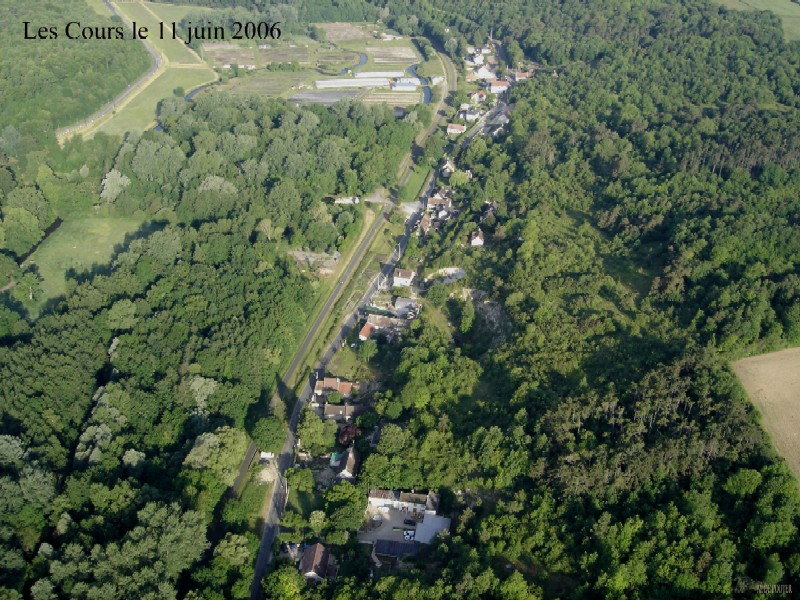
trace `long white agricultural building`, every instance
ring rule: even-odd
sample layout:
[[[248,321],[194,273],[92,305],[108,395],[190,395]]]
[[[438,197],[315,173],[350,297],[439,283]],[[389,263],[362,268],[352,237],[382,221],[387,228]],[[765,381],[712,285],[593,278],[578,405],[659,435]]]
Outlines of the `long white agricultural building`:
[[[315,81],[316,89],[345,88],[388,88],[390,84],[389,78],[383,77],[375,77],[374,78],[346,79],[320,80]]]

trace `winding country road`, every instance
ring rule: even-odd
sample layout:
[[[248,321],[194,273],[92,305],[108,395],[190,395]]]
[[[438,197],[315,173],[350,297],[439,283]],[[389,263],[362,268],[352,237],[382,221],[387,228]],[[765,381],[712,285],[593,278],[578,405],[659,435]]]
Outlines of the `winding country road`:
[[[254,576],[250,588],[251,600],[259,600],[264,596],[261,582],[266,573],[273,556],[273,545],[279,529],[281,514],[285,505],[287,490],[283,474],[293,463],[296,440],[296,430],[302,410],[311,394],[311,383],[308,379],[300,392],[289,420],[289,432],[285,443],[276,461],[280,477],[272,487],[260,545],[254,569]],[[396,198],[385,204],[383,210],[370,227],[369,231],[353,254],[317,318],[314,322],[282,379],[282,389],[289,389],[296,371],[307,352],[320,333],[320,329],[356,271],[395,204]],[[451,59],[437,52],[445,67],[446,75],[436,113],[429,127],[419,134],[416,141],[419,146],[435,131],[445,117],[444,109],[449,92],[457,86],[457,74]],[[339,332],[328,346],[317,364],[322,368],[328,362],[355,325],[358,310],[374,292],[378,284],[377,277],[370,285],[353,313],[347,316]],[[405,233],[399,244],[399,249],[382,268],[382,274],[389,275],[402,255],[416,224],[417,214],[408,220]],[[238,491],[257,452],[255,444],[250,444],[233,489]],[[398,190],[404,185],[410,175],[413,163],[413,157],[410,151],[401,163]],[[282,401],[277,392],[271,402]],[[422,193],[427,193],[428,187]]]

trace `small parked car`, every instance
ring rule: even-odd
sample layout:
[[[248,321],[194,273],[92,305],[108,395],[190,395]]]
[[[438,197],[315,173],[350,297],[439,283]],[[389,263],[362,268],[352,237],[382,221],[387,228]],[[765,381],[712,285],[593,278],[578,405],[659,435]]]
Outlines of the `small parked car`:
[[[417,522],[413,519],[408,518],[403,520],[404,525],[412,526],[416,526],[417,524]]]

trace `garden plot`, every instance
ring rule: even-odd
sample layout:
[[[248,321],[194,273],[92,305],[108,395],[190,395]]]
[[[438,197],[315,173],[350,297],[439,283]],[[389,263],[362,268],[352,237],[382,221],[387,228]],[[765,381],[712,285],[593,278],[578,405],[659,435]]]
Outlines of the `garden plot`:
[[[380,92],[372,91],[363,98],[363,102],[372,104],[379,103],[385,103],[390,106],[403,108],[422,103],[422,93],[392,92]]]
[[[367,46],[364,51],[370,55],[375,64],[410,64],[418,61],[418,57],[414,49],[407,45],[399,45],[395,46]]]
[[[310,90],[296,94],[289,99],[294,102],[305,103],[321,104],[329,106],[340,100],[357,98],[362,93],[357,90],[320,90],[318,91]]]
[[[288,63],[295,62],[303,66],[312,65],[311,54],[308,47],[304,46],[297,46],[295,47],[277,47],[261,48],[257,50],[258,56],[264,64],[281,63]],[[269,47],[269,44],[264,45]]]
[[[327,39],[333,42],[359,40],[367,38],[368,36],[361,27],[349,23],[339,22],[331,22],[327,23],[319,23],[318,26],[325,30]]]
[[[207,56],[211,57],[216,67],[224,67],[236,65],[256,65],[256,57],[254,49],[241,46],[228,42],[222,42],[220,43],[211,43],[203,45],[203,50]]]

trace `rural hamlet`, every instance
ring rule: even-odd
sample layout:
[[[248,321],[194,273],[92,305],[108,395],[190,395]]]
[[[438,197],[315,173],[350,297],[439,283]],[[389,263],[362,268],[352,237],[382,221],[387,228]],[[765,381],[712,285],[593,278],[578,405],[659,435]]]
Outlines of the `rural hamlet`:
[[[0,600],[648,600],[790,599],[800,588],[800,0],[498,0],[71,0],[67,2],[0,0],[0,502]]]

